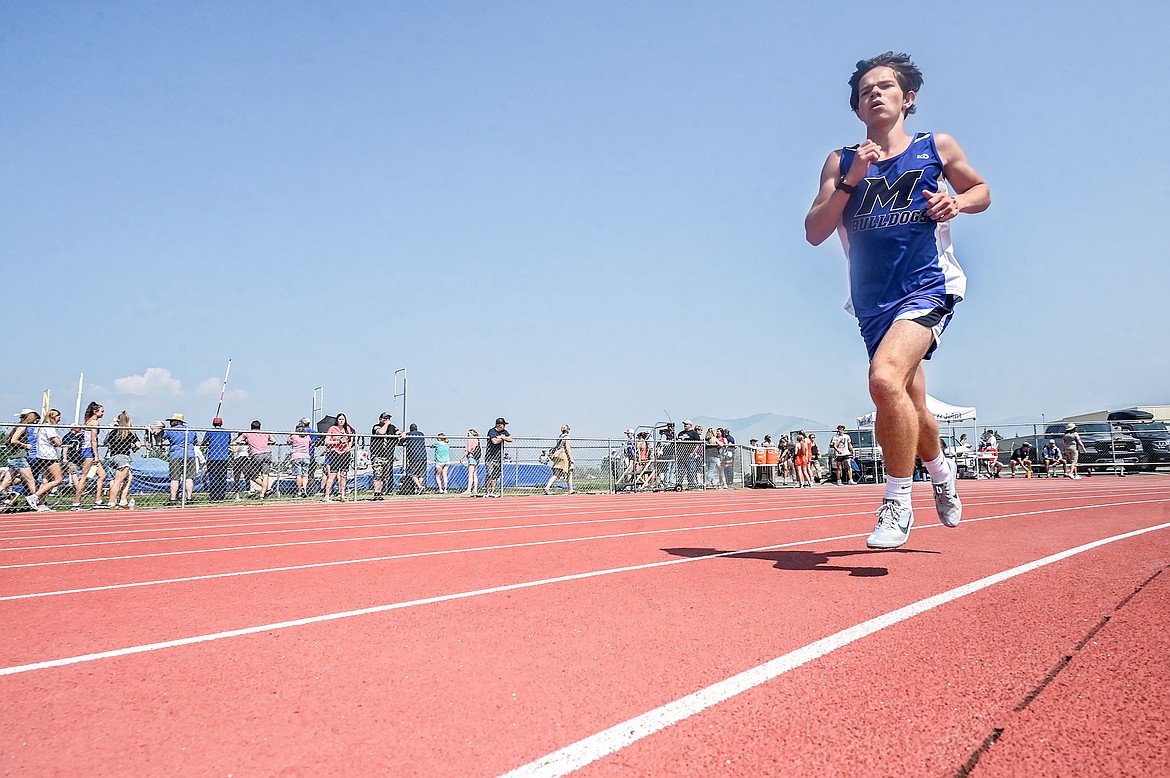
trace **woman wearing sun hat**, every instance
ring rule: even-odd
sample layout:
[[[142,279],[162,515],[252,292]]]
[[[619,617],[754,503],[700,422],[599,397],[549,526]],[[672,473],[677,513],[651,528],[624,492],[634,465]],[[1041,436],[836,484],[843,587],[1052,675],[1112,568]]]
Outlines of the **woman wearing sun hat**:
[[[1069,466],[1068,477],[1072,479],[1081,479],[1077,469],[1080,452],[1088,452],[1080,435],[1076,431],[1077,427],[1076,423],[1068,423],[1062,439],[1064,454]]]
[[[178,493],[180,481],[184,483],[184,493],[187,501],[191,500],[194,488],[194,478],[197,466],[195,448],[197,435],[185,426],[185,416],[181,413],[175,413],[166,420],[171,426],[161,432],[162,436],[169,446],[170,496],[169,505],[178,504]]]

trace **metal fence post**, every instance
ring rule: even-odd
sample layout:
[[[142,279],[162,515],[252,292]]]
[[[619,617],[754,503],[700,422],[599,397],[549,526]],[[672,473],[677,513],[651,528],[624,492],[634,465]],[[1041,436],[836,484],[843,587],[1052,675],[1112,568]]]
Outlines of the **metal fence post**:
[[[188,458],[187,454],[188,448],[187,430],[185,428],[183,434],[183,455],[181,476],[179,481],[180,501],[180,507],[183,508],[186,506],[186,477],[188,466]]]

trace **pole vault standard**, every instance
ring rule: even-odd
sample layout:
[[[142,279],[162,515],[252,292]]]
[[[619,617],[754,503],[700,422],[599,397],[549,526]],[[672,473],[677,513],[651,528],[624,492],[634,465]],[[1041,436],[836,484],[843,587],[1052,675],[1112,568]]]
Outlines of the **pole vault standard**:
[[[79,374],[79,380],[76,400],[75,404],[74,427],[79,424],[81,404],[83,395],[84,372]]]
[[[219,399],[214,417],[219,418],[226,390],[232,360],[229,358],[227,365]]]
[[[403,430],[408,428],[407,405],[407,368],[402,368],[394,372],[395,385],[394,398],[402,397],[402,416],[401,421]],[[398,391],[398,375],[401,374],[401,392]]]

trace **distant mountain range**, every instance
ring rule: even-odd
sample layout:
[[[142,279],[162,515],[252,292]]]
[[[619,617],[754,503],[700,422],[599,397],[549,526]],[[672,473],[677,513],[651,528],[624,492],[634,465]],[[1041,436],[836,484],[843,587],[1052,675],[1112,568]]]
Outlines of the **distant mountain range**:
[[[765,434],[769,434],[777,441],[780,435],[795,430],[803,429],[807,431],[825,431],[835,429],[837,423],[853,424],[856,419],[849,419],[831,424],[805,418],[769,413],[761,413],[752,416],[736,419],[726,419],[714,417],[696,416],[692,420],[706,429],[712,426],[728,429],[739,444],[745,444],[753,437],[762,440]]]

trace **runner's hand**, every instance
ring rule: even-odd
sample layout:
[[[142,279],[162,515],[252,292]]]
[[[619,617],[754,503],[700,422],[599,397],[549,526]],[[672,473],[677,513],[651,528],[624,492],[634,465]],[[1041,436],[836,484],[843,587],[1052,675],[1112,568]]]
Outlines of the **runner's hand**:
[[[870,165],[880,159],[881,147],[872,140],[868,139],[858,147],[845,178],[847,182],[855,186],[864,179]]]
[[[956,197],[948,192],[923,190],[923,194],[928,198],[926,210],[928,216],[935,221],[942,222],[948,221],[962,212]]]

